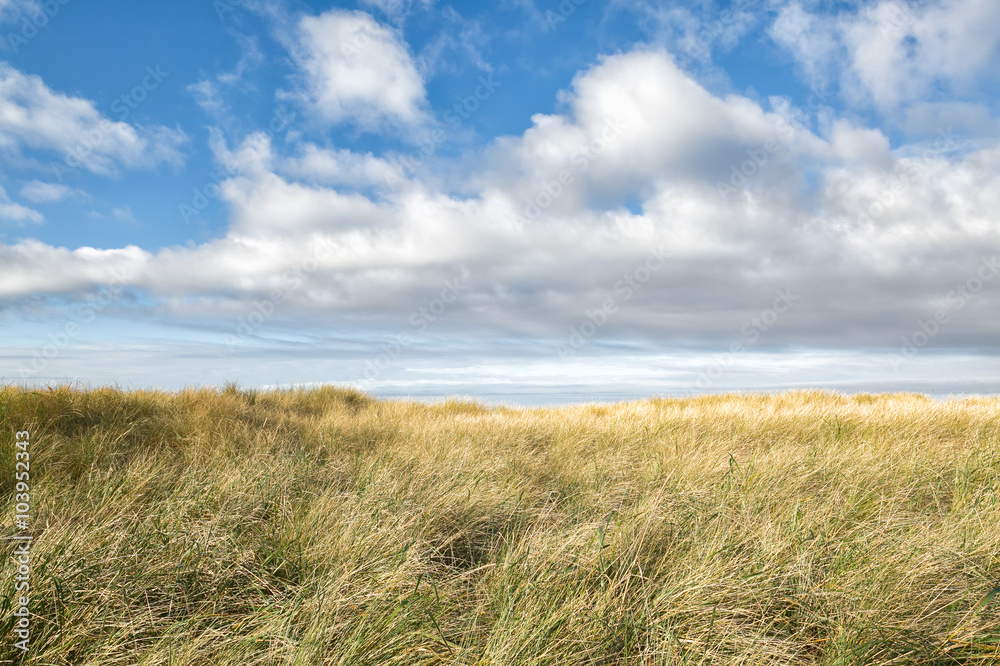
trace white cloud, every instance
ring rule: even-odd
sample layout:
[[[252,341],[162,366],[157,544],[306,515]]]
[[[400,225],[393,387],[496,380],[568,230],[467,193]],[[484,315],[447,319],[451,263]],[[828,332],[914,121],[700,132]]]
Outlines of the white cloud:
[[[257,39],[236,33],[236,39],[241,51],[240,59],[231,71],[223,71],[213,77],[202,79],[186,87],[187,92],[193,96],[196,102],[200,106],[211,116],[217,119],[222,119],[229,112],[229,108],[224,98],[224,93],[234,89],[254,89],[247,82],[245,78],[248,73],[260,65],[264,60],[264,55],[259,49]]]
[[[797,2],[783,8],[769,30],[775,41],[789,49],[801,65],[811,86],[824,87],[830,77],[838,78],[847,100],[860,105],[870,104],[887,113],[914,102],[926,100],[942,87],[955,97],[975,93],[975,83],[985,76],[995,76],[995,64],[1000,43],[1000,4],[989,0],[934,0],[919,4],[896,0],[880,0],[859,6],[858,11],[833,14],[809,13]]]
[[[988,107],[984,104],[956,102],[929,102],[913,104],[906,108],[904,126],[907,130],[915,134],[934,134],[949,128],[957,132],[965,132],[975,136],[986,137],[993,137],[1000,133],[1000,122],[992,116]]]
[[[993,69],[997,47],[1000,42],[1000,5],[990,0],[942,0],[922,6],[910,6],[898,0],[881,2],[863,12],[843,27],[845,41],[852,55],[853,71],[879,108],[891,109],[902,103],[920,99],[930,91],[935,83],[942,82],[959,91],[982,73]]]
[[[27,222],[40,223],[44,221],[44,217],[38,212],[12,201],[4,188],[0,187],[0,218],[11,220],[21,223]]]
[[[489,37],[478,21],[467,20],[451,7],[445,7],[437,16],[438,35],[426,44],[417,58],[419,70],[425,77],[443,71],[458,72],[469,63],[481,71],[492,72],[494,68],[483,58],[482,50],[489,42]]]
[[[711,7],[711,1],[705,2],[695,11],[674,3],[666,3],[649,0],[612,0],[608,7],[609,14],[624,12],[634,15],[633,22],[650,37],[651,41],[682,57],[707,63],[712,61],[713,53],[730,51],[759,19],[762,9],[746,2],[736,3],[731,6]]]
[[[381,12],[394,21],[399,22],[403,20],[415,10],[415,6],[420,9],[428,9],[433,6],[435,0],[362,0],[362,4]]]
[[[382,187],[391,182],[405,179],[405,175],[400,167],[382,158],[376,157],[372,153],[361,154],[345,149],[332,149],[320,148],[313,144],[305,144],[299,156],[285,160],[282,167],[283,172],[295,178],[313,183],[336,187],[345,186],[359,189],[373,186]]]
[[[300,42],[295,50],[297,61],[305,76],[305,90],[300,94],[322,119],[332,124],[351,122],[365,130],[376,130],[385,126],[413,126],[427,122],[424,83],[403,39],[397,32],[376,22],[370,15],[363,12],[333,9],[319,16],[304,16],[299,23]]]
[[[119,221],[134,224],[137,222],[130,207],[126,206],[112,209],[112,216]]]
[[[880,130],[856,127],[846,120],[836,120],[833,124],[830,138],[833,150],[836,156],[848,163],[861,168],[882,169],[888,169],[892,167],[893,161],[889,140]]]
[[[673,344],[729,344],[745,322],[773,301],[776,288],[790,289],[802,298],[796,309],[767,335],[768,344],[895,345],[956,286],[976,274],[982,257],[1000,253],[995,211],[1000,207],[1000,147],[983,148],[960,156],[934,145],[893,150],[880,132],[835,118],[827,135],[818,136],[794,122],[795,110],[786,105],[770,112],[745,96],[716,97],[680,71],[664,52],[638,51],[609,57],[578,76],[561,98],[564,114],[537,114],[523,135],[498,139],[488,151],[471,159],[448,186],[414,175],[393,186],[379,181],[392,163],[376,156],[310,146],[288,158],[261,132],[230,148],[216,135],[213,145],[218,160],[238,164],[238,173],[222,185],[222,197],[232,216],[226,236],[192,248],[174,247],[151,254],[136,249],[71,251],[31,242],[0,248],[0,297],[72,292],[128,269],[129,283],[161,297],[159,316],[198,319],[243,315],[258,301],[280,290],[282,312],[316,324],[346,321],[384,331],[407,326],[406,317],[456,275],[466,275],[470,287],[448,312],[450,331],[473,331],[468,335],[559,340],[591,310],[613,297],[619,309],[600,335],[604,341],[627,334],[629,344],[653,348]],[[962,323],[943,332],[934,343],[996,346],[998,293],[991,285],[961,311]],[[671,256],[666,266],[626,300],[615,287],[660,246]],[[734,170],[744,169],[743,181],[722,197],[717,183],[730,181]],[[535,202],[540,214],[526,218],[526,202]]]
[[[32,180],[21,187],[21,196],[35,203],[55,203],[70,198],[83,197],[87,196],[84,192],[61,184]]]
[[[631,193],[654,193],[667,182],[678,185],[728,182],[732,169],[752,157],[748,153],[774,141],[774,150],[766,156],[770,167],[756,180],[777,179],[784,183],[798,171],[797,155],[828,153],[831,147],[776,113],[767,113],[756,103],[742,96],[715,97],[689,77],[661,52],[637,51],[624,56],[608,57],[599,65],[575,77],[572,94],[563,94],[563,101],[570,105],[571,113],[564,115],[535,115],[534,124],[520,139],[501,139],[493,156],[496,169],[484,175],[482,184],[507,180],[508,186],[537,204],[545,183],[554,180],[562,170],[570,170],[574,180],[546,210],[569,214],[583,212],[600,198],[619,203]]]
[[[160,126],[143,127],[109,119],[98,111],[92,101],[78,97],[72,97],[49,89],[40,77],[23,73],[6,63],[0,63],[0,152],[15,158],[27,149],[58,153],[58,168],[67,170],[79,166],[95,173],[111,175],[123,168],[148,168],[163,162],[177,164],[184,159],[178,147],[187,140],[182,131]]]
[[[805,11],[800,2],[793,2],[780,10],[776,19],[769,29],[769,33],[776,42],[791,51],[803,69],[807,80],[813,87],[821,90],[827,88],[840,54],[840,38],[835,22]]]
[[[0,264],[3,268],[7,294],[25,295],[32,293],[76,293],[102,285],[121,285],[133,282],[139,274],[139,269],[149,262],[150,254],[134,246],[117,249],[98,249],[85,246],[74,250],[50,246],[35,240],[27,240],[12,246],[0,245]]]
[[[23,15],[28,14],[32,16],[36,15],[42,11],[39,3],[34,0],[0,0],[0,22],[6,22],[18,19]]]
[[[196,103],[207,113],[211,116],[216,117],[220,117],[228,112],[228,107],[224,101],[217,81],[210,79],[202,79],[187,86],[186,91],[194,98]]]

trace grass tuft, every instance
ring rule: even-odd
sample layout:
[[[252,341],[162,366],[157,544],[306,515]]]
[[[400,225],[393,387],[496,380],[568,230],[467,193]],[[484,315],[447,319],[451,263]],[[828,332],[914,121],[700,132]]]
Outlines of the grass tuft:
[[[230,385],[221,390],[147,391],[0,388],[0,483],[7,526],[14,512],[14,431],[30,429],[33,512],[31,650],[25,658],[9,639],[0,646],[0,662],[42,664],[373,664],[1000,664],[1000,399],[937,401],[909,394],[848,396],[814,391],[767,395],[718,395],[551,409],[494,408],[458,399],[432,405],[374,399],[351,389],[256,391]],[[0,563],[9,590],[0,601],[0,633],[12,637],[13,558]]]

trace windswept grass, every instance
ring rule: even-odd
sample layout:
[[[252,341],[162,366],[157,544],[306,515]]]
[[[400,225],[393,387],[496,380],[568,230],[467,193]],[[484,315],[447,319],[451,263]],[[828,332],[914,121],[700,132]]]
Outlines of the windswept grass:
[[[12,645],[13,560],[4,558],[0,661],[37,664],[341,664],[996,664],[1000,657],[1000,399],[937,402],[915,395],[845,396],[814,392],[764,396],[719,396],[543,410],[488,408],[456,400],[437,405],[375,401],[349,390],[132,392],[68,390],[29,391],[0,388],[0,489],[4,498],[3,535],[12,535],[14,431],[30,429],[33,488],[32,639],[26,660]]]

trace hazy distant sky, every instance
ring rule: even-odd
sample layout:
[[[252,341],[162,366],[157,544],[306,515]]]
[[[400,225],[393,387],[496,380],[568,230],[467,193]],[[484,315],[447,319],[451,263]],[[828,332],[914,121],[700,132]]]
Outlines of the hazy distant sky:
[[[437,396],[456,393],[530,402],[806,386],[853,390],[1000,392],[1000,4],[994,0],[801,1],[503,0],[492,2],[365,0],[358,2],[0,0],[0,380],[32,384],[72,381],[129,386],[351,384],[385,395]]]

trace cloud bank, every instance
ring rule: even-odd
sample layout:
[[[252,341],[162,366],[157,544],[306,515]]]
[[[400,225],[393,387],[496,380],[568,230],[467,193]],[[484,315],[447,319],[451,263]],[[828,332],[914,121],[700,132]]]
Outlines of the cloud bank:
[[[12,301],[85,298],[89,291],[114,282],[139,295],[133,308],[149,316],[231,333],[237,321],[253,339],[264,332],[247,321],[254,312],[274,335],[331,330],[381,336],[414,330],[413,318],[457,278],[464,286],[447,305],[447,334],[454,344],[529,340],[552,355],[575,334],[587,344],[640,352],[733,347],[894,349],[905,344],[997,352],[1000,257],[1000,144],[985,134],[972,139],[936,122],[965,117],[960,129],[995,122],[987,109],[960,98],[947,107],[931,93],[943,84],[958,91],[985,74],[996,48],[1000,12],[992,4],[968,0],[914,7],[883,1],[842,16],[824,16],[797,2],[779,9],[767,32],[798,61],[803,77],[817,88],[808,105],[707,90],[663,48],[649,44],[600,58],[558,95],[558,112],[534,114],[526,132],[497,138],[475,152],[422,169],[408,168],[395,153],[376,154],[257,132],[233,141],[214,133],[211,149],[230,175],[219,186],[229,223],[222,237],[184,247],[62,248],[31,240],[0,246],[0,297]],[[289,98],[325,125],[349,124],[361,131],[406,131],[418,142],[450,128],[439,126],[428,113],[425,83],[400,33],[363,12],[333,10],[299,18],[292,56],[301,76]],[[0,147],[9,157],[29,148],[68,156],[81,135],[107,125],[106,140],[81,160],[81,167],[100,173],[178,159],[179,133],[108,121],[87,101],[50,91],[41,80],[4,65],[0,70]],[[903,143],[826,103],[834,93],[885,113],[903,108],[912,134]],[[35,181],[21,193],[32,202],[52,202],[73,195],[59,186]],[[0,216],[37,223],[41,216],[3,195]],[[777,313],[776,299],[784,293],[786,308]]]

